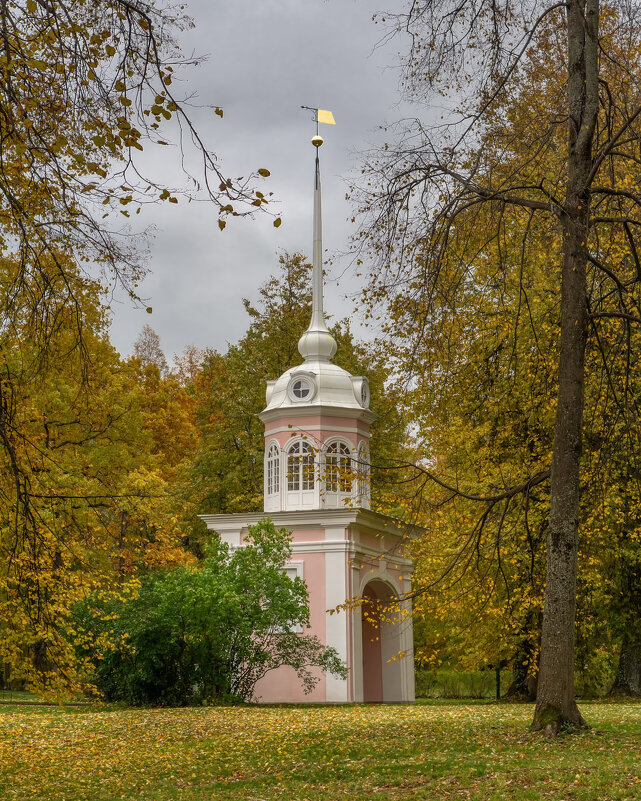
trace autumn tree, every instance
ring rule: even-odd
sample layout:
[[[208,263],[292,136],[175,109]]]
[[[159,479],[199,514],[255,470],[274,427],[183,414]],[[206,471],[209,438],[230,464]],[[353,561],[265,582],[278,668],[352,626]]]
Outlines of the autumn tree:
[[[239,183],[225,176],[217,159],[192,124],[172,86],[174,73],[191,62],[181,57],[174,36],[189,20],[176,14],[173,6],[139,0],[110,0],[100,3],[33,0],[2,1],[0,10],[0,256],[14,252],[19,269],[4,273],[6,303],[1,308],[3,329],[12,324],[15,307],[30,321],[32,339],[45,355],[58,321],[52,301],[60,300],[76,310],[76,345],[83,350],[82,280],[101,280],[105,288],[117,283],[135,299],[137,283],[143,273],[140,253],[133,250],[122,226],[149,202],[178,202],[178,192],[142,172],[135,156],[146,147],[164,147],[170,142],[163,130],[172,119],[181,129],[180,142],[191,145],[200,165],[200,191],[219,208],[221,228],[225,217],[260,207],[267,199],[262,192],[260,201],[248,185],[259,175],[255,172]],[[7,404],[11,403],[10,377],[6,373],[2,391]],[[2,438],[3,448],[10,448],[9,431]],[[50,280],[55,269],[59,280]]]
[[[73,245],[77,258],[95,259],[133,291],[136,277],[133,260],[117,237],[117,221],[155,200],[178,202],[171,189],[141,175],[134,156],[146,146],[169,144],[162,130],[172,118],[182,127],[183,141],[192,141],[202,166],[201,185],[222,216],[241,213],[258,197],[248,188],[256,173],[241,183],[228,178],[192,124],[171,84],[177,69],[193,62],[181,56],[174,36],[191,21],[172,5],[141,0],[108,0],[99,4],[86,0],[50,3],[43,0],[4,0],[0,5],[0,72],[0,112],[3,158],[0,167],[0,226],[18,240],[21,264],[37,269],[39,257],[61,246],[68,252]]]
[[[169,370],[166,358],[160,343],[160,338],[152,327],[147,324],[143,327],[137,339],[134,344],[133,355],[140,360],[142,367],[155,366],[161,377],[166,376]]]
[[[427,658],[454,652],[471,666],[493,662],[499,653],[514,665],[513,691],[525,696],[535,695],[544,577],[544,529],[547,519],[547,472],[552,444],[556,358],[558,347],[556,276],[548,267],[554,232],[544,218],[529,218],[528,213],[505,215],[500,237],[486,238],[495,229],[488,206],[466,219],[460,217],[439,277],[442,295],[437,317],[429,321],[429,340],[398,342],[395,355],[406,363],[413,358],[415,388],[407,397],[426,452],[437,454],[438,475],[476,495],[476,500],[449,496],[449,508],[438,505],[448,499],[448,492],[431,493],[426,522],[428,533],[417,551],[418,586],[428,586],[448,570],[447,579],[428,593],[419,592],[414,610],[427,615],[430,635],[441,628],[440,645],[429,636],[421,650]],[[622,413],[619,398],[635,398],[639,359],[634,347],[624,369],[603,371],[624,344],[625,333],[614,320],[600,327],[598,339],[591,339],[587,350],[585,452],[581,467],[581,551],[579,560],[577,670],[580,692],[604,691],[619,642],[630,640],[639,608],[633,588],[637,562],[636,533],[639,507],[636,474],[637,442]],[[508,117],[524,131],[530,120],[541,118],[553,89],[558,87],[554,54],[557,44],[551,41],[523,64],[522,84],[528,91],[504,101],[493,114]],[[523,474],[545,478],[510,502],[511,508],[487,509],[485,532],[462,546],[461,537],[488,489],[518,481]],[[392,306],[391,335],[425,327],[423,304],[404,288]],[[496,170],[509,170],[513,156],[525,157],[529,142],[515,135]],[[519,264],[524,245],[522,226],[527,224],[527,273],[512,267]],[[547,172],[558,169],[556,148],[548,153]],[[615,253],[622,244],[613,236],[609,245]],[[624,664],[635,664],[628,647]]]
[[[173,37],[189,20],[176,14],[172,6],[140,0],[109,0],[103,3],[32,0],[3,1],[0,5],[0,129],[2,158],[0,162],[0,226],[3,253],[14,249],[21,268],[12,276],[11,294],[29,298],[34,331],[44,349],[55,319],[47,311],[49,293],[30,293],[29,277],[49,274],[54,264],[63,280],[55,285],[70,305],[78,306],[74,281],[66,281],[68,260],[58,258],[61,252],[109,285],[116,281],[135,299],[137,283],[143,272],[139,254],[130,247],[122,225],[149,202],[178,202],[178,193],[142,172],[135,156],[146,147],[162,147],[170,143],[162,131],[172,119],[181,129],[181,143],[192,143],[201,166],[200,188],[219,209],[222,227],[226,216],[255,210],[268,201],[263,192],[256,196],[248,187],[258,172],[239,183],[229,179],[192,124],[171,84],[177,69],[191,62],[181,58]]]
[[[154,404],[149,387],[142,385],[134,365],[123,364],[107,338],[108,322],[97,284],[90,284],[69,262],[65,268],[83,310],[83,350],[77,348],[77,309],[68,305],[55,283],[62,280],[55,264],[49,273],[50,309],[57,322],[45,355],[32,335],[27,303],[14,302],[14,324],[1,332],[0,341],[6,358],[2,377],[7,400],[2,410],[8,442],[1,452],[0,509],[0,660],[11,678],[51,694],[66,693],[78,686],[71,610],[87,592],[106,586],[122,586],[137,580],[140,569],[180,564],[186,558],[176,517],[181,513],[170,488],[176,464],[183,458],[190,439],[182,436],[180,406],[158,391]],[[158,445],[168,413],[177,424],[165,448]],[[9,276],[21,267],[16,260],[3,263],[3,275]],[[0,292],[6,292],[11,282],[0,284]]]
[[[186,346],[181,354],[174,354],[173,360],[174,366],[172,372],[183,387],[187,387],[193,394],[196,379],[200,372],[205,358],[205,350],[192,345]]]
[[[257,193],[251,186],[270,173],[263,168],[238,181],[230,178],[190,120],[181,96],[174,92],[174,75],[194,60],[181,56],[174,37],[191,22],[170,4],[140,0],[55,0],[0,0],[0,268],[0,450],[6,477],[3,512],[3,541],[11,566],[9,604],[24,612],[34,639],[42,642],[65,616],[47,603],[51,570],[63,571],[59,559],[44,569],[40,553],[57,553],[56,546],[41,552],[43,528],[65,516],[46,508],[54,497],[75,497],[83,508],[96,502],[87,496],[117,491],[116,482],[100,489],[86,484],[79,462],[69,471],[63,455],[82,443],[103,443],[112,435],[111,418],[100,402],[103,361],[94,351],[104,334],[97,306],[116,285],[137,301],[137,285],[144,272],[142,253],[131,246],[130,225],[150,202],[174,203],[191,188],[216,206],[221,230],[227,217],[259,210],[267,201],[268,193]],[[172,130],[177,134],[186,164],[198,164],[198,174],[186,176],[184,189],[169,186],[154,175],[145,175],[137,156],[143,149],[169,146]],[[56,362],[68,389],[61,393],[60,408],[50,412],[41,391],[53,379]],[[133,492],[155,494],[152,470]],[[96,418],[90,415],[90,377],[96,394]],[[17,570],[18,560],[30,553],[29,570]],[[74,424],[75,396],[86,404]],[[122,378],[119,364],[110,375],[117,384]],[[56,422],[58,435],[46,419],[50,413]],[[62,530],[55,526],[55,538],[65,541]],[[211,110],[214,120],[222,116],[222,109]],[[35,406],[33,420],[27,410],[32,402]],[[50,443],[64,441],[65,449]]]
[[[417,641],[416,654],[428,664],[447,658],[472,669],[506,662],[514,666],[514,693],[530,695],[537,666],[542,602],[544,533],[547,520],[547,485],[554,397],[555,312],[547,277],[547,228],[531,227],[530,273],[525,287],[509,266],[521,253],[521,238],[516,227],[506,225],[501,243],[486,243],[485,233],[493,221],[481,211],[470,228],[462,229],[442,264],[441,285],[458,291],[444,291],[439,310],[426,328],[422,301],[400,287],[384,331],[395,343],[393,362],[403,383],[408,359],[413,360],[412,380],[403,398],[423,460],[417,465],[413,492],[420,491],[420,521],[427,533],[413,546],[416,563],[414,611],[423,640]],[[503,493],[505,485],[518,487],[524,474],[537,478],[519,492]],[[426,340],[417,342],[402,335],[405,331],[424,329]],[[467,254],[477,254],[480,243],[486,245],[484,257],[468,261]]]
[[[445,489],[482,505],[481,522],[500,531],[502,513],[495,520],[487,511],[525,497],[549,479],[545,594],[537,703],[533,727],[555,733],[563,723],[580,727],[584,722],[574,700],[574,652],[580,485],[586,387],[586,347],[589,341],[600,357],[600,369],[606,383],[614,370],[624,373],[633,360],[635,329],[641,321],[639,306],[637,157],[639,56],[635,44],[638,8],[616,3],[601,10],[597,0],[574,0],[562,5],[470,2],[456,5],[448,2],[413,2],[408,12],[392,19],[398,29],[410,33],[410,52],[406,61],[406,89],[415,100],[439,98],[444,122],[428,126],[417,120],[401,127],[401,134],[366,168],[369,184],[363,187],[361,198],[367,218],[362,237],[371,246],[377,268],[370,289],[370,301],[384,300],[401,289],[421,307],[421,326],[410,333],[413,346],[438,328],[442,306],[475,285],[471,265],[482,264],[492,247],[500,253],[507,231],[520,232],[521,248],[513,257],[502,259],[495,281],[475,286],[479,294],[495,292],[507,280],[518,280],[519,314],[527,315],[534,260],[531,231],[547,230],[548,279],[557,307],[558,345],[553,352],[555,389],[550,458],[542,471],[500,477],[499,486],[468,492],[454,480]],[[637,412],[628,383],[615,400],[628,432]],[[524,115],[530,92],[544,88],[547,100],[539,117]],[[603,333],[615,327],[621,334],[619,351],[601,347]],[[552,79],[534,68],[539,52],[555,64]],[[475,302],[461,310],[461,324],[474,331]],[[455,253],[478,220],[480,239]],[[447,265],[458,258],[459,281],[446,281]],[[480,528],[473,525],[470,543],[475,541]],[[538,348],[532,333],[530,347]]]

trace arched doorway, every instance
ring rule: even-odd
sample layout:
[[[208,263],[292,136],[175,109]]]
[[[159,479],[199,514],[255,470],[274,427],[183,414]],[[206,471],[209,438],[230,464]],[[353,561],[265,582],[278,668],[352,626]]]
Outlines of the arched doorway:
[[[402,685],[402,666],[397,654],[401,649],[401,625],[390,618],[388,604],[395,594],[387,584],[380,580],[374,580],[366,585],[362,594],[363,600],[361,612],[362,617],[363,697],[364,702],[380,702],[401,701],[403,696]]]
[[[379,601],[374,589],[368,584],[363,593],[363,600],[361,609],[362,621],[363,686],[363,701],[368,702],[383,702],[383,696],[380,618]]]

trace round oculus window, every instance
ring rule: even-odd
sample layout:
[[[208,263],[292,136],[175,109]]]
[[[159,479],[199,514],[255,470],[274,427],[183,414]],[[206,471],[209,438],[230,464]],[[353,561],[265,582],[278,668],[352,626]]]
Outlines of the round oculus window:
[[[288,389],[290,397],[294,402],[303,402],[312,399],[314,392],[314,385],[311,379],[307,377],[299,377],[301,376],[292,378]]]
[[[364,378],[361,385],[361,402],[362,406],[366,408],[369,403],[370,395],[368,381]]]

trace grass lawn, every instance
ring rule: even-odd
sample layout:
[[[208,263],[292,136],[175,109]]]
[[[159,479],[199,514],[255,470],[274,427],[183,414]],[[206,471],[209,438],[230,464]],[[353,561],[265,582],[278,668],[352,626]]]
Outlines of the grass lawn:
[[[641,799],[641,704],[582,703],[582,711],[593,728],[578,735],[562,735],[554,742],[528,732],[532,706],[437,702],[410,706],[272,707],[122,710],[97,707],[68,709],[24,706],[0,706],[0,800],[7,801],[93,800],[98,801],[144,801],[232,799],[317,801],[385,799],[600,799]]]

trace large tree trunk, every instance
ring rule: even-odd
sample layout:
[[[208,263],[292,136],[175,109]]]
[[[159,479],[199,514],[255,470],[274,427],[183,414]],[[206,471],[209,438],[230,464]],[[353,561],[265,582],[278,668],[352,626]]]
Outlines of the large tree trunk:
[[[551,474],[550,516],[547,539],[547,567],[539,682],[533,729],[555,735],[563,724],[582,726],[584,722],[574,699],[574,656],[579,497],[584,391],[584,362],[587,331],[586,278],[588,228],[590,203],[589,176],[592,165],[592,146],[598,106],[598,0],[569,0],[567,8],[568,42],[568,91],[569,125],[568,188],[560,220],[564,236],[563,247],[561,302],[561,339],[558,380],[558,392]]]
[[[626,635],[624,635],[620,653],[619,663],[615,680],[609,694],[617,696],[641,696],[641,649],[633,647]]]

